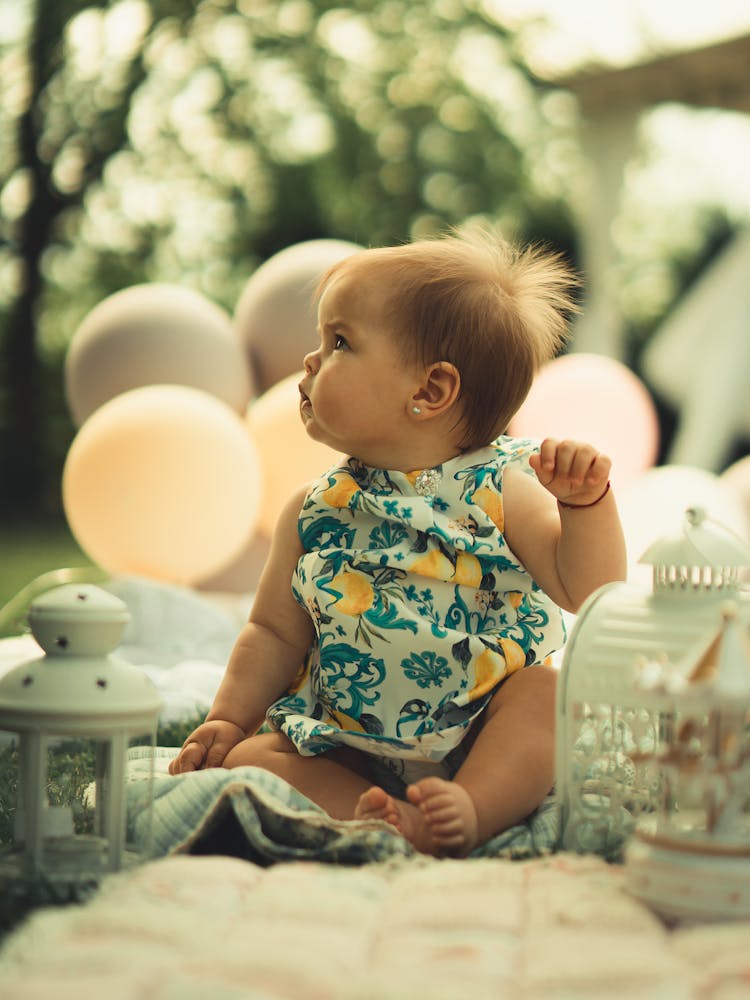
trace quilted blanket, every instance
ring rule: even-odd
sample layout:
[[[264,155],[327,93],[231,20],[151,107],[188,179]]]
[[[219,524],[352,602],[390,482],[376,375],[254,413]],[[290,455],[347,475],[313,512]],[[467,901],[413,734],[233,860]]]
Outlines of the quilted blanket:
[[[750,926],[746,924],[695,927],[670,931],[623,890],[621,869],[598,858],[561,854],[521,861],[491,859],[443,860],[403,856],[355,867],[314,862],[283,862],[267,868],[232,857],[176,854],[110,878],[87,905],[36,913],[6,944],[0,956],[0,996],[5,1000],[142,1000],[416,1000],[728,1000],[741,1000],[750,990]]]

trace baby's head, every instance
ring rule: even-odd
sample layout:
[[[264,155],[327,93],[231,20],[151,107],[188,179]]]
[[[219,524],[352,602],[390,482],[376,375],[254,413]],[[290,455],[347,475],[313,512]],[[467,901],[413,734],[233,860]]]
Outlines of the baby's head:
[[[571,294],[578,281],[559,255],[537,248],[517,249],[484,230],[357,252],[337,263],[324,274],[317,291],[320,297],[333,280],[344,274],[372,288],[382,296],[384,316],[405,363],[428,366],[436,362],[449,362],[459,371],[461,381],[459,403],[463,450],[481,447],[505,431],[510,420],[527,395],[537,370],[561,350],[567,335],[567,314],[576,309]]]

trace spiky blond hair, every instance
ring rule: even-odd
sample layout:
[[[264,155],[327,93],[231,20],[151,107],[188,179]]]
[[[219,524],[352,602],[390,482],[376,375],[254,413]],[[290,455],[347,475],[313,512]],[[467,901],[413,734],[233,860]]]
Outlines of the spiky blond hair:
[[[539,246],[516,247],[486,229],[474,229],[397,246],[369,249],[355,253],[332,266],[323,276],[316,292],[319,298],[335,277],[346,274],[382,289],[384,311],[405,361],[428,365],[442,360],[454,364],[461,376],[460,407],[464,449],[484,446],[504,431],[527,395],[537,370],[561,350],[567,337],[567,316],[576,309],[572,293],[579,281],[560,255]]]

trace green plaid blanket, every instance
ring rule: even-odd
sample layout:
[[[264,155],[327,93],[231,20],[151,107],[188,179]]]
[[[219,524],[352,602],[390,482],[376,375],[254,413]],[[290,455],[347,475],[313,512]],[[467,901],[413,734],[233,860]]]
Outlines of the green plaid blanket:
[[[320,861],[353,865],[415,855],[415,849],[388,824],[378,821],[337,821],[279,777],[260,768],[247,766],[230,770],[212,769],[174,776],[156,776],[152,824],[152,855],[156,857],[177,853],[233,855],[262,865],[294,860]],[[559,808],[552,795],[525,822],[498,835],[476,849],[471,856],[525,859],[554,852],[559,836]],[[144,807],[145,782],[133,782],[130,786],[129,819],[141,833],[148,814]]]

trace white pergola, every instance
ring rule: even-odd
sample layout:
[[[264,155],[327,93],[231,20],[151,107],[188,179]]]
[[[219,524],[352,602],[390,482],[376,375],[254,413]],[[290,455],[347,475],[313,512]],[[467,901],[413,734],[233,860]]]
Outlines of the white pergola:
[[[639,116],[660,103],[670,102],[750,113],[750,34],[697,49],[676,53],[625,68],[588,70],[547,82],[575,93],[582,111],[582,145],[592,167],[586,204],[581,206],[579,221],[583,266],[587,280],[587,305],[574,330],[573,349],[624,359],[624,324],[613,285],[618,255],[610,234],[619,207],[624,169],[634,151]],[[666,400],[679,409],[680,421],[667,461],[720,471],[737,436],[750,431],[750,232],[740,234],[689,292],[654,337],[644,356],[645,375]]]

